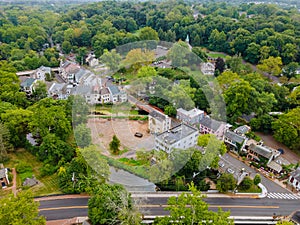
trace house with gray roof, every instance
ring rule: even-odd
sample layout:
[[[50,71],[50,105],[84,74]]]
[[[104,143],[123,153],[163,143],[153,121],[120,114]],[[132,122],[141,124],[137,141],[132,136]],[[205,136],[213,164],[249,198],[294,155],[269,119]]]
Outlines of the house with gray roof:
[[[268,160],[268,164],[273,160],[277,158],[280,154],[280,152],[270,147],[259,144],[253,144],[253,143],[249,145],[248,150],[248,158],[253,159],[257,161],[260,161],[260,157],[262,157]]]
[[[239,134],[234,132],[227,129],[224,134],[223,140],[227,146],[229,146],[230,149],[236,151],[242,151],[244,149],[248,139],[246,136],[239,135]]]
[[[108,88],[106,87],[102,87],[100,90],[100,100],[102,104],[105,103],[109,103],[110,101],[110,92]]]
[[[54,99],[66,100],[71,94],[73,87],[72,85],[63,83],[53,83],[48,90],[48,96],[53,98]]]
[[[188,111],[182,108],[178,108],[177,111],[176,117],[177,119],[190,125],[194,125],[199,124],[200,120],[204,117],[204,111],[196,108],[193,109]]]
[[[156,135],[155,138],[155,149],[157,150],[161,150],[167,152],[168,154],[174,149],[187,149],[193,147],[197,144],[199,133],[197,129],[189,125],[185,124],[180,124],[180,125]]]
[[[7,168],[4,168],[0,169],[0,183],[2,188],[5,188],[9,185],[8,172]]]
[[[22,90],[28,94],[29,94],[29,95],[33,93],[34,88],[34,84],[38,81],[36,79],[32,78],[28,78],[24,80],[20,85]]]
[[[293,172],[292,172],[289,178],[288,183],[290,185],[298,191],[300,191],[300,167],[299,167]]]
[[[38,80],[45,81],[46,77],[46,73],[47,74],[51,75],[51,68],[49,67],[42,66],[40,67],[34,72],[33,77],[34,78]]]
[[[240,126],[235,129],[234,132],[240,135],[244,135],[248,133],[251,129],[249,126],[245,125],[241,126]]]
[[[108,89],[110,93],[110,100],[112,103],[121,102],[126,102],[127,100],[127,96],[126,92],[122,91],[120,91],[120,89],[115,85],[110,85],[109,84]]]
[[[148,116],[148,126],[151,134],[158,134],[166,131],[170,129],[171,127],[171,118],[163,113],[157,110],[154,110],[150,112]]]
[[[201,134],[212,134],[216,135],[217,138],[221,140],[223,139],[223,136],[227,126],[225,125],[228,125],[224,122],[222,122],[212,119],[208,116],[204,116],[199,122],[199,130]]]
[[[80,70],[80,67],[77,63],[69,61],[62,62],[62,60],[59,69],[59,74],[64,81],[66,82],[73,83],[74,81],[74,77],[76,73]]]

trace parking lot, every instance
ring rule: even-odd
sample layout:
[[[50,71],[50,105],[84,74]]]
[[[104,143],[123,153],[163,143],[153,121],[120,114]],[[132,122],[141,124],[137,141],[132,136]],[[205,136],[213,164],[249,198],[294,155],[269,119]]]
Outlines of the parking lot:
[[[130,151],[125,155],[129,155],[133,158],[136,150],[141,149],[150,150],[154,148],[154,137],[148,133],[148,121],[137,121],[125,119],[109,119],[99,118],[90,118],[88,121],[88,126],[92,132],[92,143],[102,146],[103,150],[103,154],[109,155],[109,144],[111,141],[114,134],[117,136],[121,143],[121,150],[126,148]],[[141,133],[143,137],[136,137],[135,134],[136,132]]]

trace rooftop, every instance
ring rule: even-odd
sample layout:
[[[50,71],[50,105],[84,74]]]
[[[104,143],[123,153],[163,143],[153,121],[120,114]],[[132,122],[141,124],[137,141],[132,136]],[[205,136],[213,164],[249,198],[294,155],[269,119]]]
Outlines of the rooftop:
[[[25,88],[23,87],[29,87],[34,83],[35,79],[33,78],[28,78],[21,83],[21,87]]]
[[[108,87],[112,95],[116,95],[119,94],[120,91],[118,87],[114,85],[112,85],[108,86]]]
[[[154,117],[154,118],[159,120],[162,121],[164,121],[167,117],[168,119],[168,116],[156,110],[152,110],[149,114],[150,116]]]
[[[181,124],[173,128],[158,135],[157,134],[157,138],[163,140],[163,141],[169,143],[167,144],[172,144],[177,142],[186,137],[196,132],[198,133],[198,130],[186,124]]]
[[[300,167],[298,167],[295,171],[291,173],[291,176],[293,176],[295,180],[299,181],[300,183]]]
[[[177,113],[179,112],[187,116],[192,117],[199,115],[204,114],[204,111],[202,110],[200,110],[196,108],[193,109],[188,111],[182,108],[178,108],[180,109],[177,109]]]
[[[274,170],[279,173],[282,171],[282,166],[276,162],[275,161],[271,161],[271,162],[267,164],[268,167]]]
[[[6,169],[0,169],[0,178],[5,178],[6,177],[6,173],[7,173]]]
[[[227,138],[231,140],[234,142],[241,144],[246,140],[246,137],[241,136],[238,134],[232,131],[228,130],[226,130],[224,135],[226,139]]]
[[[213,130],[216,131],[219,129],[222,124],[222,122],[209,118],[211,117],[206,116],[204,117],[200,120],[200,124]]]
[[[250,144],[249,149],[264,157],[269,159],[276,153],[278,152],[276,150],[266,146],[262,145],[260,145]]]
[[[234,132],[238,134],[243,135],[249,132],[251,128],[249,126],[245,125],[241,126],[240,126],[235,129]]]

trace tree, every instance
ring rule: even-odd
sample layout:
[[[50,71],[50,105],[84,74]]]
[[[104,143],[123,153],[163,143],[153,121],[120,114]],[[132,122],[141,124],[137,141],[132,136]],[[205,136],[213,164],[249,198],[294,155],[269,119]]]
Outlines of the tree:
[[[169,225],[174,223],[175,220],[179,224],[187,224],[191,225],[202,224],[227,225],[233,224],[233,221],[228,218],[230,214],[229,212],[224,212],[220,209],[216,212],[211,211],[208,209],[209,205],[203,200],[204,195],[201,195],[201,192],[196,189],[193,182],[189,188],[192,193],[183,193],[176,197],[170,197],[168,200],[168,206],[166,209],[170,211],[170,216],[159,217],[155,218],[154,224],[159,225]]]
[[[139,212],[135,209],[131,199],[130,195],[123,186],[119,185],[114,185],[104,184],[97,187],[93,195],[88,202],[88,216],[92,223],[94,225],[110,224],[139,225],[141,221],[141,216]]]
[[[240,185],[240,187],[242,190],[246,190],[250,189],[253,184],[253,180],[248,176],[246,176],[243,180]]]
[[[256,67],[259,69],[272,75],[277,76],[282,72],[282,61],[280,57],[276,57],[270,56],[269,58],[262,60],[260,64]]]
[[[272,127],[274,132],[274,138],[279,141],[283,143],[289,147],[296,150],[299,150],[300,146],[300,131],[299,133],[300,127],[300,107],[296,107],[298,108],[293,109],[287,113],[280,116],[277,120],[272,123]]]
[[[291,78],[296,76],[296,70],[298,69],[299,65],[297,62],[292,62],[288,64],[289,65],[284,66],[282,72],[283,72],[283,76],[284,74],[287,78]]]
[[[72,46],[70,42],[68,41],[64,41],[62,44],[62,50],[65,54],[69,54],[71,52],[72,48]]]
[[[254,184],[257,185],[261,182],[261,176],[258,174],[256,174],[253,181]]]
[[[139,34],[140,40],[159,40],[158,34],[153,28],[149,27],[144,27],[139,30]]]
[[[215,71],[218,71],[214,73],[216,74],[217,73],[218,75],[224,72],[225,67],[225,63],[223,59],[219,57],[216,59],[215,67]]]
[[[90,128],[87,127],[85,123],[84,125],[83,123],[75,127],[74,132],[75,139],[77,143],[78,146],[82,148],[86,147],[90,145],[92,140],[91,136],[91,132]]]
[[[109,51],[106,49],[105,48],[103,55],[101,55],[100,60],[113,72],[117,71],[120,68],[121,56],[119,53],[117,53],[115,49]]]
[[[120,149],[119,150],[120,146],[120,140],[116,137],[118,136],[114,135],[111,142],[110,142],[109,146],[110,150],[112,153],[113,154],[117,155],[119,153]]]
[[[217,187],[216,185],[217,190],[221,192],[221,193],[225,193],[229,191],[230,190],[234,190],[236,186],[236,182],[232,174],[227,173],[223,173],[217,181]]]
[[[38,208],[39,204],[38,202],[34,200],[32,193],[28,191],[21,191],[15,196],[11,194],[7,196],[0,199],[0,218],[1,224],[12,225],[22,224],[33,225],[41,225],[46,224],[46,220],[43,216],[39,216]]]
[[[33,90],[33,94],[32,92],[33,98],[36,100],[34,101],[39,101],[39,100],[47,97],[47,88],[46,83],[45,83],[42,81],[37,81],[34,85]]]
[[[132,67],[136,70],[137,70],[143,65],[149,65],[154,61],[155,55],[153,51],[150,51],[146,49],[142,50],[141,48],[136,48],[138,49],[133,49],[128,52],[125,59],[121,62],[126,66]]]
[[[188,61],[186,58],[186,56],[191,52],[186,44],[186,43],[180,40],[176,44],[175,42],[169,51],[168,50],[167,58],[172,61],[172,66],[177,67],[185,66],[188,62]]]
[[[138,78],[148,77],[152,77],[157,75],[157,72],[153,67],[149,66],[144,66],[140,68],[137,73]]]
[[[293,222],[285,221],[279,221],[275,224],[278,225],[294,225],[294,223]]]
[[[1,121],[0,123],[0,163],[2,163],[8,159],[7,157],[7,153],[13,150],[13,148],[10,142],[10,135],[9,131]]]

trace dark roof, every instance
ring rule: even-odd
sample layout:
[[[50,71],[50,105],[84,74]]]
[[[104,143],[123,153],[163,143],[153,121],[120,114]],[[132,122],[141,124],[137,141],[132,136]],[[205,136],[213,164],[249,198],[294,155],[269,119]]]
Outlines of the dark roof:
[[[272,150],[268,148],[265,146],[260,145],[256,145],[252,143],[251,145],[250,143],[249,149],[252,150],[252,151],[257,153],[257,154],[262,156],[268,159],[270,159],[271,158],[273,154]]]
[[[291,176],[295,178],[294,179],[300,182],[300,167],[298,167],[295,171],[291,173]]]
[[[156,119],[160,120],[161,121],[165,120],[167,116],[167,115],[164,114],[156,110],[154,110],[152,111],[148,114]]]
[[[206,116],[207,117],[204,117],[198,122],[202,125],[211,129],[215,131],[217,131],[222,124],[222,122],[218,121],[217,121]]]
[[[120,91],[118,87],[114,85],[112,85],[108,86],[108,87],[112,95],[116,95],[120,93]]]
[[[158,135],[157,134],[157,138],[161,139],[169,144],[172,144],[194,133],[199,131],[197,129],[186,124],[180,124],[180,125],[162,133]]]
[[[279,173],[282,171],[282,166],[274,161],[271,161],[271,162],[267,164],[267,168],[268,167],[274,170]]]
[[[0,169],[0,178],[2,178],[6,177],[6,169]]]
[[[293,213],[291,220],[292,218],[292,222],[293,221],[297,223],[300,223],[300,211],[295,211],[297,212]]]
[[[27,78],[26,80],[21,83],[21,87],[25,88],[23,87],[29,87],[34,83],[35,79],[33,78]]]
[[[100,95],[110,94],[108,93],[110,93],[108,89],[109,88],[104,88],[100,89]]]
[[[241,136],[238,134],[229,130],[226,130],[224,135],[226,135],[224,136],[234,142],[241,144],[243,143],[243,142],[246,138],[242,136]]]

